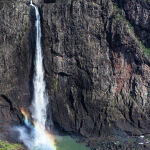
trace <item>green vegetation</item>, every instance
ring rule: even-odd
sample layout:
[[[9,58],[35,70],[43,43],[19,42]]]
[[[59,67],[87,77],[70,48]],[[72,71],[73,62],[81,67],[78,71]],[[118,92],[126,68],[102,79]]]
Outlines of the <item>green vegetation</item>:
[[[136,41],[145,54],[150,58],[150,48],[148,48],[144,45],[143,41],[141,41],[137,38],[135,33],[134,28],[130,23],[130,22],[126,20],[127,26],[128,24],[129,29],[132,33],[134,36],[136,40]]]
[[[85,144],[81,143],[77,143],[75,140],[68,136],[59,137],[62,138],[57,140],[56,141],[56,146],[57,150],[90,150],[90,148],[86,147]]]
[[[114,12],[118,12],[119,11],[119,7],[115,4],[114,3],[113,8]]]
[[[135,37],[136,37],[135,30],[134,32],[134,27],[132,26],[128,20],[125,20],[127,25],[128,25],[129,30],[131,31],[134,36]]]
[[[24,27],[24,28],[25,33],[28,29],[28,26],[26,24]]]
[[[115,18],[123,20],[125,19],[123,15],[121,15],[120,9],[117,4],[115,4],[113,5],[113,9],[115,17]]]
[[[57,53],[53,52],[51,52],[52,56],[54,57],[58,56]]]
[[[9,143],[6,141],[4,141],[0,140],[0,150],[23,150],[23,147],[19,144],[15,144]]]
[[[139,44],[145,54],[150,58],[150,48],[145,47],[145,46],[142,41],[139,41]]]
[[[115,14],[115,18],[122,20],[126,23],[130,31],[134,37],[137,43],[145,54],[150,58],[150,48],[147,48],[144,44],[144,42],[139,40],[136,35],[135,32],[134,28],[128,20],[122,15],[121,16],[121,12],[120,11],[119,13],[120,9],[116,3],[115,5],[114,3],[113,8]]]
[[[57,79],[55,78],[52,79],[53,86],[53,90],[56,91],[57,89]]]

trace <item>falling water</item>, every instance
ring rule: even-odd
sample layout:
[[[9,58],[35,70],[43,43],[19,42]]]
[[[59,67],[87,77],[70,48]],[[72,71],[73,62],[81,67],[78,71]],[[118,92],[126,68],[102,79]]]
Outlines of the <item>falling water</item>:
[[[56,144],[57,146],[57,150],[64,150],[68,149],[83,150],[89,150],[83,145],[78,144],[72,139],[68,137],[63,137],[63,138],[56,136],[55,137],[46,129],[47,109],[46,109],[48,102],[48,96],[46,92],[46,87],[44,79],[43,59],[41,41],[41,27],[40,16],[39,11],[37,6],[33,4],[32,0],[30,0],[30,4],[35,10],[35,14],[36,18],[35,23],[36,33],[35,31],[36,43],[35,60],[34,64],[35,72],[34,71],[33,85],[34,89],[33,98],[32,104],[30,110],[32,117],[32,122],[30,119],[29,120],[30,116],[24,109],[25,108],[21,108],[21,111],[24,117],[24,126],[20,126],[14,127],[15,131],[19,132],[19,138],[29,150],[56,150]],[[49,120],[51,124],[49,125],[52,126],[53,124],[51,117],[50,116]],[[58,138],[57,139],[57,140],[54,139]]]
[[[48,99],[47,94],[45,88],[44,74],[43,67],[43,59],[42,55],[41,40],[41,30],[40,19],[40,15],[38,9],[35,5],[32,4],[32,0],[31,2],[31,7],[32,5],[35,9],[36,17],[36,21],[35,26],[36,24],[36,46],[35,63],[35,72],[33,81],[34,89],[34,95],[32,106],[32,116],[34,120],[34,121],[40,124],[45,128],[46,116],[46,107],[48,103]]]
[[[48,102],[48,98],[45,87],[44,75],[43,62],[42,50],[41,43],[41,31],[40,16],[39,12],[38,7],[33,4],[32,0],[30,1],[30,5],[35,9],[36,20],[35,22],[36,32],[36,44],[35,61],[34,63],[35,67],[35,71],[33,81],[33,85],[34,89],[32,105],[30,110],[31,110],[33,122],[33,125],[30,123],[28,114],[23,110],[25,109],[21,109],[22,113],[23,114],[25,118],[24,120],[25,126],[17,127],[17,131],[19,131],[20,135],[20,139],[28,148],[30,150],[38,149],[39,150],[53,150],[57,149],[55,147],[53,136],[46,131],[46,127],[45,127],[47,115],[46,109]]]

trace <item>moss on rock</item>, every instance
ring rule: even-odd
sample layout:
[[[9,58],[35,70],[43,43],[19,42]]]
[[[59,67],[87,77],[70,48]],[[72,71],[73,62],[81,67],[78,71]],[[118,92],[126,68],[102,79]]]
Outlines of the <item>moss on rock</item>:
[[[20,144],[10,143],[9,142],[0,140],[0,150],[25,150]]]

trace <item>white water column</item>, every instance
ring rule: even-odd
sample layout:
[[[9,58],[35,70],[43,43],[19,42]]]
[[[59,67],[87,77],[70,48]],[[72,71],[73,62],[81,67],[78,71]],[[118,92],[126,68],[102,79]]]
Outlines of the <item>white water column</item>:
[[[46,109],[48,102],[48,98],[45,87],[44,75],[43,62],[42,50],[41,43],[41,32],[40,15],[37,6],[33,5],[31,0],[31,6],[33,6],[35,8],[36,20],[35,24],[36,28],[36,45],[35,58],[34,67],[35,65],[35,70],[33,82],[34,89],[33,98],[32,106],[31,108],[32,116],[35,122],[39,124],[45,128],[45,124],[47,115]]]

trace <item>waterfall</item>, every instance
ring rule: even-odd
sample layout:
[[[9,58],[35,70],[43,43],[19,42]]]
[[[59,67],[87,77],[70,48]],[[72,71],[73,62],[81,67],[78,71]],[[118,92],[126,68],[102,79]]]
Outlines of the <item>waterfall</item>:
[[[33,81],[34,92],[33,95],[33,99],[30,111],[31,111],[33,122],[34,123],[30,123],[29,118],[29,116],[22,107],[21,111],[22,113],[23,114],[25,119],[24,120],[25,126],[22,126],[16,127],[16,130],[19,131],[20,136],[20,140],[27,146],[29,150],[36,150],[34,149],[43,150],[56,150],[55,146],[55,142],[53,137],[46,129],[47,109],[46,109],[48,102],[48,97],[46,91],[46,87],[44,79],[43,57],[42,53],[41,38],[41,27],[40,16],[39,11],[37,6],[33,4],[32,0],[30,1],[30,5],[35,9],[36,20],[35,23],[36,33],[35,38],[36,36],[36,45],[35,58],[34,67],[35,69]]]
[[[31,2],[31,7],[32,5],[35,9],[36,19],[36,24],[35,22],[36,28],[36,45],[35,62],[35,70],[33,82],[34,90],[33,97],[32,110],[31,108],[32,114],[32,116],[35,122],[37,122],[43,126],[44,127],[45,127],[46,117],[47,117],[46,113],[46,108],[48,103],[48,99],[47,94],[45,88],[44,73],[43,64],[43,60],[41,44],[41,30],[40,19],[40,15],[38,9],[35,5],[32,4],[32,0]]]

